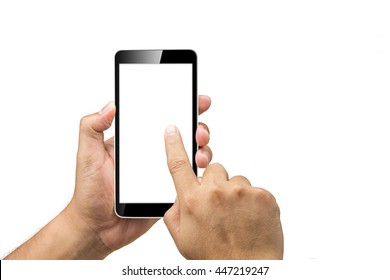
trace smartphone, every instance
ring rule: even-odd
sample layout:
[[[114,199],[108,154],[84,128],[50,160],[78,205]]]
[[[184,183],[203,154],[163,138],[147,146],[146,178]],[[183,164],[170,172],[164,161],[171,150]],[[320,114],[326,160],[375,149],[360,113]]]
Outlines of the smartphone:
[[[185,148],[193,167],[194,173],[197,174],[197,168],[195,162],[195,154],[198,148],[195,139],[198,112],[197,83],[197,56],[193,50],[121,50],[115,54],[115,102],[116,106],[115,129],[115,208],[116,214],[120,217],[142,218],[147,217],[162,217],[167,210],[172,206],[176,196],[175,188],[167,166],[164,137],[165,128],[171,124],[176,125],[180,130]]]

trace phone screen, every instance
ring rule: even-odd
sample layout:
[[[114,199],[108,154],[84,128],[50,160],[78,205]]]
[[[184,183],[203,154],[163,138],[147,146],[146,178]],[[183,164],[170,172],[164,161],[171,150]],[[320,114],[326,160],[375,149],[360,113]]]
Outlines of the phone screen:
[[[179,128],[188,157],[192,160],[193,146],[193,68],[191,63],[168,63],[164,64],[132,63],[119,63],[119,83],[120,109],[119,113],[120,127],[119,141],[120,145],[120,153],[119,166],[120,170],[119,185],[119,203],[173,203],[176,196],[175,188],[167,166],[164,139],[164,132],[167,125],[174,124]]]

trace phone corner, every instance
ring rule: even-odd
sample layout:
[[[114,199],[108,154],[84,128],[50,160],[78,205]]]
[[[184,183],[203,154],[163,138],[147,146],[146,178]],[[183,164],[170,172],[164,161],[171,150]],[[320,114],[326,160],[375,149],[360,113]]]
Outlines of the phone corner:
[[[125,218],[127,217],[123,216],[123,211],[117,211],[121,209],[120,205],[117,205],[116,201],[114,207],[114,212],[117,217],[121,218]]]
[[[197,59],[197,54],[195,50],[193,49],[188,49],[188,52],[192,55],[194,59]]]
[[[115,54],[115,56],[114,56],[116,60],[121,56],[124,51],[125,50],[118,50]]]

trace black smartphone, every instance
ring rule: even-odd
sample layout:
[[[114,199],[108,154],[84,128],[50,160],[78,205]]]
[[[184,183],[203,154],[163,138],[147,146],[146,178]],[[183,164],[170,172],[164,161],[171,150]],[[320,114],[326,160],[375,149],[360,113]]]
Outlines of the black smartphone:
[[[197,83],[197,56],[193,50],[121,50],[115,54],[115,102],[116,106],[115,129],[115,210],[117,215],[121,217],[162,217],[167,210],[172,206],[176,196],[175,188],[166,163],[164,136],[165,128],[172,123],[179,128],[187,154],[192,162],[193,170],[197,175],[197,168],[195,162],[195,154],[197,150],[197,145],[195,139],[198,112]]]

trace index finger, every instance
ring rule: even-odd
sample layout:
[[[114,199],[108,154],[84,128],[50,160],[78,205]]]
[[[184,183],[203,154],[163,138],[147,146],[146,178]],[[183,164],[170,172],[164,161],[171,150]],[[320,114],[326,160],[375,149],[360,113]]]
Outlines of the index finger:
[[[197,178],[193,170],[184,147],[180,133],[178,129],[175,126],[171,125],[166,128],[165,133],[165,144],[167,159],[167,164],[175,185],[176,191],[179,197],[181,196],[183,192],[191,188],[194,184],[198,184]]]

